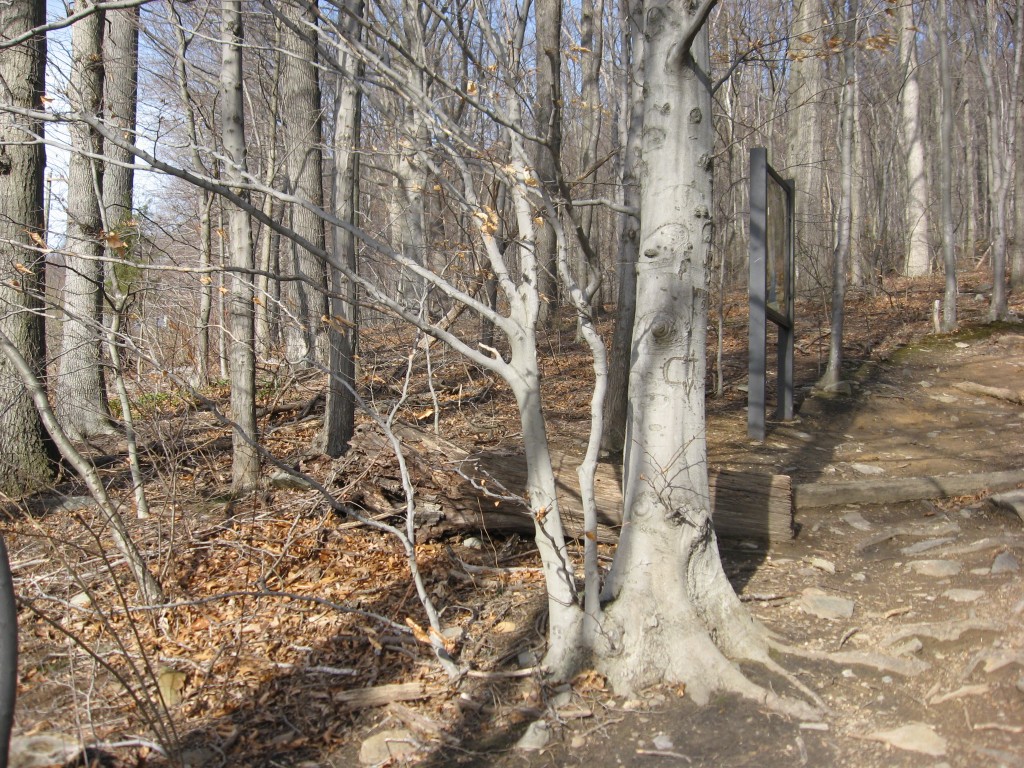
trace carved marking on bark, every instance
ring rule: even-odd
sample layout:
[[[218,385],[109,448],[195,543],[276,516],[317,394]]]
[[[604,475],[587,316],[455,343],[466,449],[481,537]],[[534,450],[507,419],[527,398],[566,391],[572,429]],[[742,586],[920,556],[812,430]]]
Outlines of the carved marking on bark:
[[[667,383],[675,385],[686,384],[691,380],[687,373],[696,362],[694,356],[690,355],[683,357],[673,357],[666,361],[663,367],[663,373],[664,379]]]

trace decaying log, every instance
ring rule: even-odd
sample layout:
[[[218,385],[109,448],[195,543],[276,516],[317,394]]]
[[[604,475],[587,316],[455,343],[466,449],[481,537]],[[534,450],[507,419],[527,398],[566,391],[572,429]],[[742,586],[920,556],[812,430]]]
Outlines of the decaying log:
[[[470,453],[453,442],[410,425],[402,425],[396,430],[402,440],[417,493],[421,518],[418,529],[425,538],[463,531],[517,532],[532,536],[534,528],[524,502],[518,499],[526,483],[526,458],[518,454]],[[714,526],[720,538],[758,540],[771,543],[792,538],[792,490],[789,476],[712,469],[710,476]],[[391,477],[392,463],[387,457],[390,447],[378,432],[362,431],[353,444],[359,465],[373,455],[379,463],[372,473],[379,488],[365,492],[361,503],[379,514],[392,502],[396,513],[401,505],[397,475]],[[595,492],[599,520],[598,541],[614,542],[622,518],[621,465],[601,462],[597,472]],[[582,507],[576,468],[580,459],[556,452],[552,457],[558,488],[558,502],[564,525],[570,536],[582,537]],[[393,502],[387,501],[388,489],[393,488]]]
[[[1014,487],[1024,481],[1024,470],[1009,470],[996,472],[885,479],[873,478],[864,480],[800,484],[794,490],[794,504],[797,509],[864,503],[892,503],[972,494],[987,489],[995,490]]]

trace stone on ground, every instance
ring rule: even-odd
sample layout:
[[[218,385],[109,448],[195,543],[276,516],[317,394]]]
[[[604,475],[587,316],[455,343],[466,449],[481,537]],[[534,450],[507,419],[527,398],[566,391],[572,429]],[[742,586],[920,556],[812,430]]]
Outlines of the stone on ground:
[[[1020,569],[1020,564],[1014,554],[1008,551],[1004,551],[995,557],[991,570],[992,575],[997,575],[1011,573],[1017,573]]]
[[[935,757],[945,756],[946,752],[946,740],[935,732],[932,726],[922,723],[913,723],[890,730],[874,732],[869,738],[886,743],[896,748],[925,754]]]
[[[907,567],[911,570],[920,575],[938,578],[948,578],[959,574],[962,568],[961,563],[951,560],[932,559],[928,560],[919,560],[908,563]]]
[[[360,747],[359,760],[362,765],[374,766],[384,764],[389,764],[415,752],[418,747],[416,740],[412,733],[405,729],[388,729],[374,734],[365,740]]]
[[[798,602],[799,607],[805,612],[820,618],[831,620],[843,619],[852,617],[855,605],[854,601],[849,599],[827,594],[823,591],[815,588],[809,588],[804,590]]]

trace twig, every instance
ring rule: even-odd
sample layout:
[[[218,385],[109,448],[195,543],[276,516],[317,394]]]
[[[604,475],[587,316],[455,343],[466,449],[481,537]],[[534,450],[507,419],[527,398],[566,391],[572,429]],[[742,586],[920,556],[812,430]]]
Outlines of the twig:
[[[692,763],[692,759],[684,754],[668,750],[658,750],[636,749],[635,751],[636,755],[649,756],[670,757],[684,760],[688,763]]]

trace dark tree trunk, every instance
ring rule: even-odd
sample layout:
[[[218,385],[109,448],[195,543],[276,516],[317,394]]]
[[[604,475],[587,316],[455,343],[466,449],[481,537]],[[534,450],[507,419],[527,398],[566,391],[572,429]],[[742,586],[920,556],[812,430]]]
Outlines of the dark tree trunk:
[[[44,276],[44,257],[41,249],[45,244],[43,196],[45,157],[43,145],[26,140],[42,136],[43,129],[41,121],[20,118],[0,108],[0,334],[9,339],[40,377],[45,375],[45,340],[41,298]],[[13,496],[28,494],[46,487],[53,478],[55,454],[37,413],[11,361],[0,354],[0,492]],[[0,53],[0,81],[10,85],[0,96],[3,102],[22,109],[42,109],[46,36],[38,35]],[[45,22],[45,3],[39,0],[34,2],[0,3],[0,35],[18,36]]]

